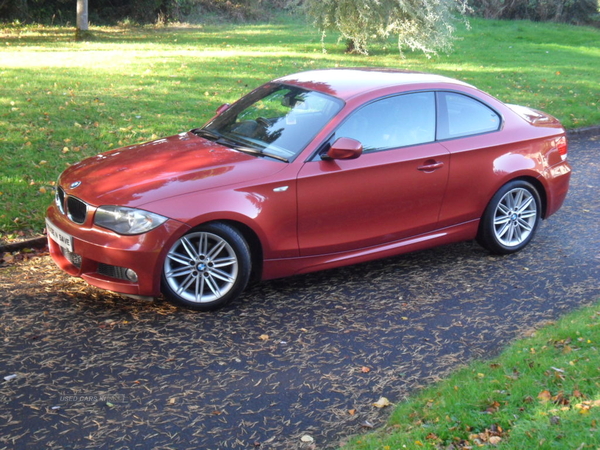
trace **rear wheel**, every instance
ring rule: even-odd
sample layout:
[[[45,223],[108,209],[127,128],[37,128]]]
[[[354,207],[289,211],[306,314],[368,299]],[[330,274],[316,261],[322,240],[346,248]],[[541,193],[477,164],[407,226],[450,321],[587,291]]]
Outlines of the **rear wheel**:
[[[516,252],[524,248],[532,239],[539,224],[541,213],[541,204],[540,197],[536,189],[528,182],[521,180],[515,180],[506,184],[493,196],[482,217],[477,240],[483,247],[494,253],[501,254],[508,254]]]
[[[162,279],[163,294],[172,302],[196,310],[212,310],[223,306],[240,295],[248,283],[251,270],[251,259],[248,245],[240,233],[228,225],[221,223],[211,223],[195,229],[178,239],[168,252],[163,266]]]

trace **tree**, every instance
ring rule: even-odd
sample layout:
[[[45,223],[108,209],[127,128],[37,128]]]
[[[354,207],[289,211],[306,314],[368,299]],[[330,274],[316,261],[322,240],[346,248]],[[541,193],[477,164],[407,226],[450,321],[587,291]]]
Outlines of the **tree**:
[[[386,39],[393,35],[398,35],[398,45],[401,55],[404,47],[422,51],[426,54],[434,54],[439,50],[448,50],[451,46],[452,37],[454,30],[453,24],[457,14],[465,14],[468,8],[465,0],[304,0],[303,5],[309,16],[313,18],[318,29],[323,33],[329,30],[336,30],[349,41],[348,51],[368,54],[368,44],[374,40]]]

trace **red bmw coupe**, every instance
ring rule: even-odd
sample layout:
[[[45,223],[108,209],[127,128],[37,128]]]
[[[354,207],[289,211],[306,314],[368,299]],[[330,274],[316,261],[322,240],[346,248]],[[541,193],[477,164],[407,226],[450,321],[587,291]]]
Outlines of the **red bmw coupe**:
[[[198,310],[215,309],[238,297],[251,279],[270,279],[337,267],[474,238],[492,253],[508,254],[523,249],[532,239],[539,222],[559,210],[567,194],[571,172],[565,131],[557,119],[528,107],[508,105],[463,82],[437,75],[381,69],[335,69],[310,71],[279,78],[252,91],[232,105],[223,105],[206,125],[181,134],[103,153],[71,166],[60,176],[55,201],[48,209],[46,222],[51,255],[61,268],[95,286],[134,297],[165,297],[174,303]]]

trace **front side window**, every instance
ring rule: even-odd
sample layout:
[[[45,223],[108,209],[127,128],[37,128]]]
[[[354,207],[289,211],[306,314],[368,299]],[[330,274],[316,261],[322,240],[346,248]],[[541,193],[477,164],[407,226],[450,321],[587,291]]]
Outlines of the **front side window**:
[[[438,98],[439,118],[438,135],[438,139],[448,139],[484,133],[499,130],[501,123],[501,119],[499,115],[486,105],[475,99],[462,94],[451,92],[438,92]]]
[[[203,130],[211,133],[238,148],[247,147],[267,156],[272,155],[287,160],[291,159],[301,152],[306,146],[343,106],[343,101],[329,95],[292,86],[281,85],[272,83],[261,87],[241,99],[206,125]]]
[[[338,129],[335,134],[335,138],[346,137],[354,139],[362,143],[365,152],[389,149],[432,142],[435,140],[436,115],[435,108],[435,94],[431,92],[418,92],[385,98],[369,104],[351,114]]]

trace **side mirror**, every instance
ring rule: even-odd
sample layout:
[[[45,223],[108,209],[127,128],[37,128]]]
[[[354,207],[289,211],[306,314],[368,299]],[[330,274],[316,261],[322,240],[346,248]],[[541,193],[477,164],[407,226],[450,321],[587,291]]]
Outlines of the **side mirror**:
[[[230,105],[231,104],[223,104],[217,108],[216,113],[217,116],[221,114],[228,109],[229,109]]]
[[[344,160],[355,159],[359,157],[363,153],[363,148],[362,144],[358,141],[354,139],[343,137],[341,137],[333,143],[323,159],[334,159]]]

